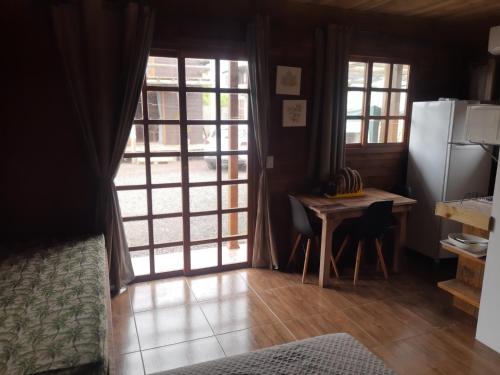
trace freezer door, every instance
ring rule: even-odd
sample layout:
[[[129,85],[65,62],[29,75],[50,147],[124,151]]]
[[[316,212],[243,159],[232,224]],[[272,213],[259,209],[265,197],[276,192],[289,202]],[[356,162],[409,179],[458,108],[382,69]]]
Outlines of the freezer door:
[[[448,140],[450,139],[452,112],[454,108],[453,102],[417,102],[413,104],[407,175],[407,183],[412,189],[418,202],[409,215],[407,243],[409,247],[435,259],[439,258],[439,241],[441,233],[441,220],[434,213],[436,202],[443,200],[449,150]]]
[[[479,146],[475,145],[468,145],[464,146],[458,145],[452,145],[450,151],[448,173],[446,181],[445,200],[450,200],[463,199],[467,193],[476,193],[483,196],[487,196],[491,169],[491,158],[486,151]]]
[[[487,196],[491,169],[491,157],[480,146],[472,145],[462,146],[456,145],[452,145],[450,149],[448,172],[444,200],[457,200],[462,199],[469,193],[476,193],[483,196]],[[441,239],[447,238],[449,233],[457,232],[461,232],[462,228],[461,224],[448,220],[443,220],[441,231]],[[448,252],[441,252],[441,257],[448,256]]]

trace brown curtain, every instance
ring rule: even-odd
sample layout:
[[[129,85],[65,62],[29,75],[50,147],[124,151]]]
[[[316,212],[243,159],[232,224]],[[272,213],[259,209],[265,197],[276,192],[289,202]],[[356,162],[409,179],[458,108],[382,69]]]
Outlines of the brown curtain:
[[[75,0],[75,1],[55,1],[52,6],[52,15],[54,31],[68,83],[68,95],[71,97],[79,119],[78,124],[67,124],[79,130],[94,172],[97,195],[95,229],[105,234],[110,272],[110,280],[113,287],[117,290],[132,280],[134,276],[123,225],[115,187],[113,181],[126,146],[141,89],[151,42],[154,20],[154,15],[151,8],[140,1]]]
[[[350,29],[342,26],[330,25],[325,29],[317,29],[315,37],[315,69],[313,103],[308,174],[310,181],[315,183],[331,181],[338,170],[345,166],[345,124],[347,93],[346,91],[348,70],[348,50],[351,33]]]
[[[266,163],[268,152],[268,130],[270,126],[270,83],[268,53],[269,29],[269,19],[258,15],[248,28],[247,39],[249,50],[249,68],[250,102],[259,168],[259,175],[257,199],[257,206],[252,263],[253,267],[263,267],[278,268],[278,255],[271,224],[269,190]]]

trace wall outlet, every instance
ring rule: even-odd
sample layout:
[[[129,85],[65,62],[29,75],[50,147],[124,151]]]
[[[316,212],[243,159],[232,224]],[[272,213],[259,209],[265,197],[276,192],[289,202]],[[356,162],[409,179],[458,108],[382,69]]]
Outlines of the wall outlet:
[[[274,168],[274,156],[270,155],[272,156],[267,156],[266,161],[266,169],[270,169]]]

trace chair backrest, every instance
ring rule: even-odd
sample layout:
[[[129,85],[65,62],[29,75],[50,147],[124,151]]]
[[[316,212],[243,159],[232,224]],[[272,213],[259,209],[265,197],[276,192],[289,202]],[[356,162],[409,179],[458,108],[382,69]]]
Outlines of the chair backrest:
[[[314,232],[310,222],[309,217],[304,206],[302,204],[298,199],[290,195],[289,196],[290,204],[291,206],[292,220],[295,230],[300,233],[308,237],[314,237]]]
[[[392,215],[393,201],[379,201],[371,204],[364,212],[359,223],[357,233],[358,237],[363,237],[380,238],[389,228],[393,224]]]
[[[407,185],[397,185],[397,186],[393,188],[392,192],[398,195],[409,198],[414,198],[413,193],[413,191],[411,187]]]

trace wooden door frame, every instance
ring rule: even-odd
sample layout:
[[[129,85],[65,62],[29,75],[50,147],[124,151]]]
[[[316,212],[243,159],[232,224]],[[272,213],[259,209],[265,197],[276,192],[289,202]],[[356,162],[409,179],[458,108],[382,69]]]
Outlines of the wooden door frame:
[[[149,250],[150,274],[135,277],[134,282],[145,281],[178,276],[193,276],[250,267],[252,262],[255,220],[256,168],[255,143],[250,105],[248,101],[248,120],[221,120],[220,109],[220,95],[224,93],[246,93],[250,99],[249,89],[220,89],[220,60],[247,60],[241,56],[228,56],[227,52],[205,51],[198,53],[169,50],[153,49],[150,56],[178,58],[178,87],[148,86],[145,78],[141,92],[143,116],[142,120],[134,120],[134,124],[143,125],[144,131],[144,153],[125,153],[124,158],[145,158],[146,185],[137,185],[117,186],[118,191],[139,189],[147,191],[147,215],[127,217],[123,221],[147,220],[149,245],[130,247],[130,251]],[[179,120],[150,120],[148,116],[147,99],[148,90],[177,92],[179,96]],[[215,59],[216,79],[216,88],[185,87],[185,58],[206,58]],[[149,125],[174,124],[180,126],[180,152],[157,152],[151,153],[149,141]],[[216,95],[216,120],[187,120],[186,92],[210,92]],[[187,124],[194,125],[216,125],[217,139],[217,148],[215,152],[188,152],[187,137]],[[163,157],[180,157],[182,178],[180,183],[171,183],[153,184],[151,180],[151,157]],[[153,188],[171,188],[173,187],[182,188],[182,213],[153,214],[152,199]],[[189,182],[188,156],[217,156],[217,181],[203,182]],[[171,218],[182,217],[183,229],[183,241],[154,244],[153,219]],[[155,273],[155,249],[169,246],[183,246],[184,270]],[[247,124],[248,146],[246,151],[221,151],[221,124],[228,125]],[[189,210],[189,188],[205,186],[217,186],[217,210],[191,213]],[[192,241],[190,237],[190,217],[202,216],[216,214],[218,222],[217,238]],[[217,243],[218,266],[191,270],[191,245],[200,245],[208,243]],[[226,155],[247,155],[247,180],[222,180],[222,157]],[[240,184],[247,186],[247,208],[222,209],[222,186]],[[222,265],[222,244],[229,239],[234,240],[247,239],[247,262]],[[222,215],[234,212],[247,212],[247,235],[222,237]]]

